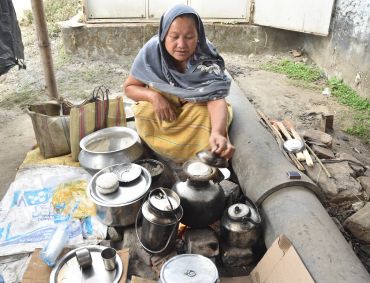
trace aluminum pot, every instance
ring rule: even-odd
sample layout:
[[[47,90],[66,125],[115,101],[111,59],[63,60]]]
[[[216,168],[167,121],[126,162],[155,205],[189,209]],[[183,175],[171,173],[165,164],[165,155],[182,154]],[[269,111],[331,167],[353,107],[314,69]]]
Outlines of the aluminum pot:
[[[96,205],[98,219],[104,224],[108,226],[128,226],[134,224],[143,200],[150,189],[151,181],[151,176],[147,169],[143,168],[140,176],[136,179],[130,182],[124,183],[120,182],[118,190],[109,194],[101,194],[96,186],[96,179],[104,173],[115,172],[121,167],[128,164],[117,164],[115,165],[109,166],[101,170],[93,176],[88,186],[88,190],[90,198]]]
[[[80,146],[81,150],[78,158],[81,166],[89,172],[94,174],[106,167],[116,164],[133,162],[141,158],[143,154],[143,147],[137,132],[132,129],[125,127],[111,127],[102,129],[92,133],[83,138],[80,142]]]

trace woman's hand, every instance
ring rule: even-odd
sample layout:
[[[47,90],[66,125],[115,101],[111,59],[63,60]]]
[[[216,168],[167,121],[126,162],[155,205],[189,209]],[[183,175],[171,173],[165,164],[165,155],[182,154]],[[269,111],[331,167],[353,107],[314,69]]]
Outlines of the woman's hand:
[[[159,120],[170,121],[174,121],[176,118],[176,114],[174,110],[171,105],[166,98],[159,93],[147,87],[141,82],[136,79],[130,75],[127,79],[124,84],[124,91],[127,96],[132,99],[136,101],[146,101],[150,102],[153,106],[155,112]]]
[[[212,129],[211,134],[209,139],[209,143],[211,148],[211,151],[219,155],[224,158],[230,159],[235,151],[235,147],[231,144],[227,138],[227,123],[228,117],[227,104],[224,99],[218,99],[220,100],[208,101],[207,105],[211,120],[211,125]]]
[[[226,137],[221,134],[216,132],[212,132],[209,139],[209,143],[211,147],[211,152],[215,153],[219,155],[224,158],[229,159],[231,158],[235,150],[235,147],[230,143]]]
[[[154,110],[159,120],[163,121],[174,121],[176,118],[176,114],[174,110],[171,105],[166,98],[159,93],[155,92],[153,92],[153,94],[150,98],[150,102],[152,103]]]

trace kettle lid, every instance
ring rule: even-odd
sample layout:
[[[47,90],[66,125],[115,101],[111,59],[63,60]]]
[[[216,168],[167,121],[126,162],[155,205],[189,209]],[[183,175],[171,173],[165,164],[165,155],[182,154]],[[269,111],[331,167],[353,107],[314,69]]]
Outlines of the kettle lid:
[[[242,203],[238,203],[233,205],[228,208],[228,216],[232,219],[237,221],[241,221],[246,217],[250,217],[252,213],[251,210],[251,208],[247,205]]]
[[[160,274],[161,282],[168,283],[174,283],[172,282],[181,283],[196,282],[211,283],[215,283],[219,278],[218,272],[216,267],[214,263],[209,259],[201,255],[195,254],[181,254],[183,255],[178,255],[170,259],[162,266]]]
[[[160,211],[166,212],[170,212],[177,209],[180,205],[180,199],[178,195],[173,191],[169,189],[165,188],[158,188],[151,191],[149,197],[148,197],[150,205],[156,209]]]

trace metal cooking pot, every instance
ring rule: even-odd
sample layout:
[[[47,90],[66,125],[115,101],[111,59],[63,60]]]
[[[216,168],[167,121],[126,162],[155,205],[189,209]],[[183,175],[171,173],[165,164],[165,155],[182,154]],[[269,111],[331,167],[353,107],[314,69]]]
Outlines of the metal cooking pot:
[[[132,129],[125,127],[112,127],[108,128],[102,129],[88,135],[81,140],[80,143],[81,150],[78,158],[81,166],[89,172],[93,174],[104,168],[115,164],[126,163],[130,163],[139,159],[143,153],[143,148],[137,132]]]
[[[104,224],[108,226],[127,226],[135,223],[136,216],[140,209],[142,202],[150,188],[151,182],[151,176],[147,169],[143,168],[140,176],[136,179],[130,182],[124,183],[120,182],[118,190],[110,194],[101,194],[96,187],[96,180],[101,174],[112,172],[117,172],[122,166],[126,166],[128,164],[115,164],[117,165],[110,166],[103,169],[94,175],[88,186],[88,190],[90,198],[96,205],[98,219]]]

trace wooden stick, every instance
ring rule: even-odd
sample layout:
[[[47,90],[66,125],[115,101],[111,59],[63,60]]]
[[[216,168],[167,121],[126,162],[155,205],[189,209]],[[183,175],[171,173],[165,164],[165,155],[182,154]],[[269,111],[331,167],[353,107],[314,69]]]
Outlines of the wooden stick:
[[[293,123],[287,120],[284,120],[283,122],[285,125],[290,131],[295,139],[297,139],[303,142],[303,140],[298,133],[294,128]],[[309,167],[313,167],[314,164],[312,159],[307,149],[304,149],[302,152],[305,158],[306,162]]]
[[[328,170],[327,169],[321,161],[314,152],[307,144],[306,142],[305,145],[306,147],[315,158],[320,165],[324,171],[328,178],[331,178],[332,177]]]
[[[281,149],[284,142],[284,140],[279,130],[270,120],[265,114],[258,110],[257,111],[261,118],[270,129],[275,137],[276,140]],[[286,155],[288,154],[287,158],[289,157],[297,168],[301,171],[304,171],[305,169],[301,163],[298,160],[294,154],[285,152],[285,151],[286,150],[282,149],[284,154]]]

